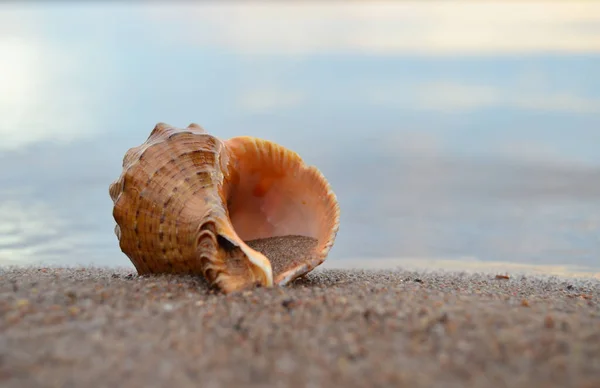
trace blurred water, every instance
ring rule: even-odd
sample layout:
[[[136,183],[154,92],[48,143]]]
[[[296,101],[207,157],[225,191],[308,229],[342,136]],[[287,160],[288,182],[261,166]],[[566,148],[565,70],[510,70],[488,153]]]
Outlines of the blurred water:
[[[592,3],[473,4],[465,3],[299,4],[280,7],[270,3],[191,5],[92,3],[83,5],[35,2],[24,6],[7,2],[0,7],[0,264],[76,264],[129,265],[113,233],[112,207],[107,185],[119,175],[124,151],[144,141],[157,121],[183,126],[195,121],[219,137],[250,135],[271,139],[295,150],[328,177],[342,205],[342,225],[330,258],[333,264],[359,258],[366,268],[376,258],[464,259],[550,265],[573,265],[600,268],[600,5]]]

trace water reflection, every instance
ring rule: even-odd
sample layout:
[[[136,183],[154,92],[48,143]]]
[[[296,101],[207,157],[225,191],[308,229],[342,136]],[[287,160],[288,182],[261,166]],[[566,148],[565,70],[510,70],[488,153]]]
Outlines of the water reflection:
[[[488,263],[493,261],[600,267],[600,154],[596,151],[600,140],[600,77],[597,70],[600,59],[600,9],[598,4],[537,3],[525,6],[440,4],[330,5],[202,5],[68,4],[2,5],[0,15],[0,82],[5,90],[0,99],[0,263],[129,265],[113,233],[112,204],[107,192],[109,183],[119,175],[124,151],[143,142],[157,121],[183,126],[196,121],[221,138],[247,134],[272,139],[299,152],[309,163],[316,164],[331,181],[342,205],[342,226],[330,262],[344,264],[359,256],[366,267],[380,257],[416,257],[433,264],[433,258],[473,257]]]

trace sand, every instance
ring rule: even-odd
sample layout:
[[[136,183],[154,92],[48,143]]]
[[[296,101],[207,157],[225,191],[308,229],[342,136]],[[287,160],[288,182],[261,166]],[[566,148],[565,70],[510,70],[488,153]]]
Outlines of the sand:
[[[266,255],[270,260],[272,267],[273,278],[277,278],[278,275],[284,272],[300,265],[313,255],[313,250],[317,247],[318,240],[313,238],[295,235],[285,236],[274,237],[252,240],[246,242],[250,247]]]
[[[429,273],[398,271],[318,270],[285,288],[262,288],[226,296],[209,290],[204,281],[188,276],[137,277],[130,268],[75,268],[0,268],[0,386],[5,387],[92,387],[116,386],[139,387],[230,387],[234,386],[315,387],[382,387],[387,386],[436,387],[600,387],[600,285],[598,280],[516,276],[497,280],[493,274]]]

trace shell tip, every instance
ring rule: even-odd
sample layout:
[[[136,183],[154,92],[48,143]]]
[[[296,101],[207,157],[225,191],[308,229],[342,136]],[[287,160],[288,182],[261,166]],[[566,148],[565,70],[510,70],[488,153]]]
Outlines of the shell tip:
[[[196,123],[190,123],[187,127],[188,129],[192,129],[196,131],[197,132],[202,133],[206,133],[206,130],[201,126]]]
[[[163,131],[171,127],[167,124],[163,122],[160,122],[156,124],[154,129],[157,130],[163,130]]]
[[[163,122],[160,122],[156,124],[149,137],[150,138],[154,136],[159,136],[164,133],[168,131],[169,128],[171,128],[171,126]]]

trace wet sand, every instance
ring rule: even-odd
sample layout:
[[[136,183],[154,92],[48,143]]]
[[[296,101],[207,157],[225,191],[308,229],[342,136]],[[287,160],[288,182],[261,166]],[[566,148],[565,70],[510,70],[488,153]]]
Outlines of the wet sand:
[[[0,386],[5,387],[81,387],[85,386],[174,387],[286,386],[295,387],[382,387],[386,386],[437,387],[600,387],[600,280],[520,276],[498,279],[492,274],[466,274],[445,272],[317,270],[286,288],[260,289],[226,296],[209,290],[203,280],[190,277],[137,277],[130,268],[84,268],[0,268]]]

